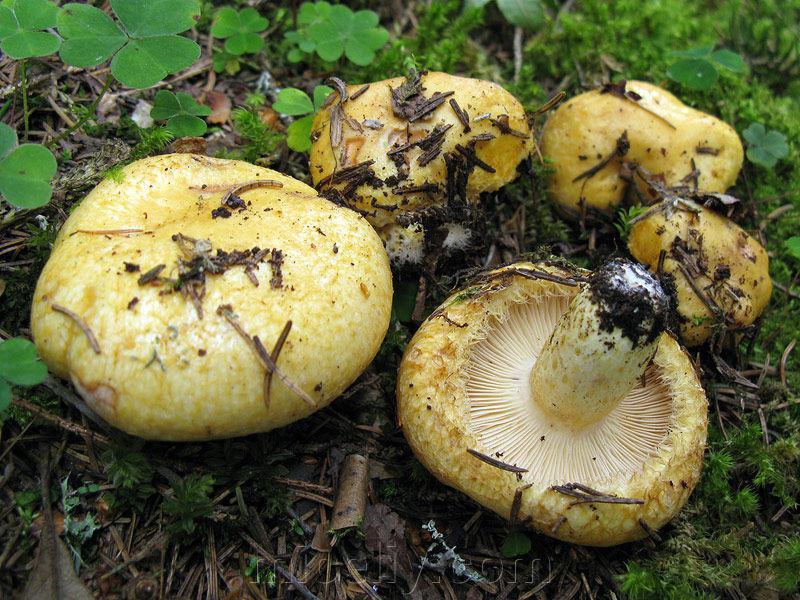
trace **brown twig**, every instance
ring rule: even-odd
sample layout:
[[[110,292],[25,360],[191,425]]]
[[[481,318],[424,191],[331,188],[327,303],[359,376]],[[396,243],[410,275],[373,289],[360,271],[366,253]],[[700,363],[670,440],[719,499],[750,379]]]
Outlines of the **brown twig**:
[[[292,321],[288,320],[274,345],[270,356],[274,364],[277,364],[278,359],[283,346],[292,328]],[[265,409],[269,410],[270,402],[271,387],[273,371],[272,369],[266,369],[264,381],[264,399]]]
[[[82,318],[70,309],[54,303],[55,304],[51,304],[51,309],[65,315],[74,321],[82,330],[95,354],[101,354],[101,349],[97,340],[93,332]]]
[[[221,305],[216,309],[217,314],[223,317],[246,342],[254,352],[262,365],[265,369],[273,371],[287,388],[311,406],[315,406],[316,402],[304,391],[292,381],[277,367],[269,353],[265,349],[258,336],[251,337],[242,327],[234,313],[231,305]]]
[[[467,452],[482,461],[499,469],[518,474],[527,473],[528,469],[514,465],[509,464],[470,448],[467,448]]]

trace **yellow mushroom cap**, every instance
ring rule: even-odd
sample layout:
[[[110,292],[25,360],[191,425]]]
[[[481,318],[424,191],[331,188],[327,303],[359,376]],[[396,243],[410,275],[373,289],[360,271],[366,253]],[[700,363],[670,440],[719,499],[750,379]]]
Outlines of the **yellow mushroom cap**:
[[[377,351],[390,321],[392,286],[387,256],[377,235],[364,219],[317,196],[313,189],[287,176],[243,162],[180,154],[141,159],[125,168],[119,180],[104,180],[80,203],[63,226],[36,288],[32,311],[32,333],[41,356],[53,373],[72,380],[90,406],[110,423],[130,433],[158,440],[195,440],[230,437],[268,430],[299,420],[331,402],[364,370]],[[265,393],[265,368],[248,340],[257,336],[270,354],[289,320],[293,323],[276,361],[285,380],[274,374],[269,395]],[[248,259],[213,274],[221,252],[239,252]],[[204,269],[205,285],[190,288],[186,266]],[[239,186],[226,219],[218,213],[224,193]],[[284,380],[305,392],[308,402],[289,389]],[[186,277],[181,291],[173,291],[179,277]],[[156,278],[150,269],[165,265]],[[187,249],[201,257],[189,261]]]
[[[481,282],[450,297],[419,329],[404,354],[397,382],[398,418],[415,455],[439,480],[458,489],[497,513],[562,540],[586,545],[609,546],[646,537],[648,528],[659,529],[680,510],[699,479],[706,436],[707,401],[690,359],[671,336],[665,333],[656,338],[657,349],[643,379],[620,400],[618,405],[590,427],[561,422],[540,410],[540,402],[550,401],[549,391],[530,387],[529,378],[541,354],[573,301],[583,293],[579,284],[582,274],[567,268],[544,264],[518,263],[489,273]],[[614,380],[616,373],[594,373],[590,361],[581,362],[580,355],[600,351],[593,346],[614,340],[590,334],[570,360],[582,370],[566,370],[563,376],[586,388],[606,377]],[[587,489],[605,496],[605,501],[590,501]]]
[[[646,82],[629,81],[624,85],[625,95],[615,85],[581,94],[564,103],[549,118],[542,133],[542,153],[553,161],[555,170],[549,183],[549,193],[553,201],[568,215],[576,216],[585,208],[611,213],[624,197],[628,186],[621,174],[623,162],[636,163],[663,180],[667,186],[694,184],[693,172],[697,171],[697,188],[703,192],[723,192],[735,182],[743,162],[743,148],[736,131],[729,125],[717,118],[687,106],[667,91]],[[614,156],[618,141],[625,133],[629,147],[623,156]],[[586,173],[610,157],[608,163],[593,174]]]
[[[728,218],[689,200],[671,199],[663,201],[638,218],[631,228],[628,245],[632,255],[655,272],[659,268],[660,256],[664,254],[661,271],[674,276],[682,339],[688,346],[700,345],[709,338],[715,324],[724,321],[729,327],[738,328],[752,324],[765,309],[771,296],[772,284],[769,274],[769,259],[766,251],[757,240]]]
[[[436,72],[428,72],[421,75],[422,97],[439,104],[418,119],[399,117],[393,108],[392,93],[406,82],[406,78],[395,78],[372,83],[361,93],[362,85],[347,86],[348,98],[340,103],[338,95],[329,107],[318,112],[313,125],[310,170],[315,185],[323,191],[333,188],[345,193],[345,202],[364,214],[378,230],[395,223],[396,215],[443,204],[448,199],[448,185],[456,186],[459,181],[448,181],[448,171],[456,180],[454,168],[447,168],[446,156],[460,163],[467,161],[468,177],[460,203],[475,203],[481,193],[498,189],[515,178],[517,166],[530,152],[532,141],[524,109],[514,96],[495,83]],[[362,179],[338,177],[358,165],[362,165]],[[485,167],[472,165],[464,154],[473,152]],[[404,162],[407,176],[399,176],[398,162]]]

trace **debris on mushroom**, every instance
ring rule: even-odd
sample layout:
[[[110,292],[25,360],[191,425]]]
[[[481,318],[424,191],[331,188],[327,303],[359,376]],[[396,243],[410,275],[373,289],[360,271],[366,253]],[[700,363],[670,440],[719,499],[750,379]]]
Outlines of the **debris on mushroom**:
[[[632,255],[662,277],[673,281],[682,339],[689,346],[699,345],[707,341],[716,328],[738,330],[752,324],[760,315],[768,304],[772,289],[768,255],[759,242],[731,220],[691,200],[672,196],[655,205],[633,220],[628,245]]]
[[[623,162],[641,165],[669,186],[687,184],[702,192],[723,192],[735,182],[743,161],[743,149],[740,139],[732,127],[717,118],[687,106],[670,93],[652,84],[638,81],[621,81],[574,97],[555,110],[546,123],[542,135],[542,153],[553,161],[554,171],[549,184],[549,195],[564,214],[575,217],[594,211],[611,215],[629,191],[636,193],[635,186],[629,186]]]
[[[400,238],[395,226],[421,225],[424,230],[430,225],[465,221],[482,193],[496,190],[516,178],[518,164],[529,154],[532,142],[530,129],[522,106],[511,94],[495,83],[453,76],[445,73],[412,71],[407,78],[395,78],[366,85],[346,86],[337,78],[337,89],[328,107],[319,112],[313,124],[310,169],[315,187],[325,196],[366,216],[389,246],[395,246]],[[412,247],[406,250],[395,249],[389,253],[408,261],[421,255]],[[412,236],[408,240],[412,246],[417,242]]]
[[[303,418],[331,402],[366,368],[380,346],[390,319],[392,286],[388,260],[379,237],[363,218],[318,196],[312,188],[290,177],[243,162],[182,154],[160,156],[138,161],[125,168],[120,181],[104,180],[80,203],[63,226],[36,288],[32,311],[32,330],[40,355],[54,374],[70,379],[91,408],[116,427],[141,437],[163,440],[193,440],[222,438],[269,430]]]
[[[706,436],[707,401],[690,358],[664,329],[669,301],[659,282],[640,264],[615,258],[590,274],[556,263],[517,263],[491,272],[444,302],[420,328],[405,351],[397,381],[398,419],[417,458],[442,482],[453,486],[514,523],[531,526],[548,535],[583,545],[608,546],[643,538],[664,525],[681,509],[699,479]]]

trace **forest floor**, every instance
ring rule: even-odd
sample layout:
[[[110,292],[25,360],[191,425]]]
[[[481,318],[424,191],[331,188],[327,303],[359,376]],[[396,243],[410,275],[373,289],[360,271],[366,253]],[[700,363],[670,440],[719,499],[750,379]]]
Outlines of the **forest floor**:
[[[800,2],[593,0],[544,3],[549,18],[537,31],[516,33],[492,3],[477,13],[464,13],[460,2],[348,2],[377,11],[391,38],[369,66],[288,61],[284,32],[292,29],[292,11],[270,2],[249,2],[270,19],[265,50],[244,60],[238,73],[214,72],[208,26],[215,9],[208,1],[192,34],[204,50],[195,65],[148,91],[111,87],[86,125],[58,142],[59,169],[52,202],[40,210],[16,211],[0,203],[0,339],[28,336],[32,290],[69,209],[114,167],[135,157],[177,149],[159,135],[141,130],[130,118],[141,100],[152,101],[157,88],[184,91],[222,111],[197,149],[215,156],[250,159],[308,182],[307,156],[287,149],[281,132],[286,124],[270,108],[277,88],[292,86],[309,91],[333,74],[352,84],[404,75],[409,65],[498,81],[521,100],[530,114],[559,91],[574,94],[613,80],[640,79],[664,85],[688,104],[721,117],[741,132],[754,121],[784,134],[791,153],[771,169],[747,161],[732,194],[740,198],[730,215],[768,248],[775,290],[764,318],[724,357],[751,386],[734,383],[716,369],[708,347],[693,351],[710,401],[709,438],[703,478],[681,514],[650,540],[607,549],[584,548],[518,529],[436,480],[415,460],[396,423],[394,382],[402,350],[417,326],[406,307],[416,298],[419,275],[409,268],[395,274],[396,310],[386,341],[372,365],[340,399],[307,419],[275,432],[216,442],[176,444],[136,441],[87,418],[69,384],[52,378],[33,388],[15,388],[14,404],[0,419],[0,597],[13,597],[31,575],[43,525],[51,520],[68,546],[80,577],[98,598],[400,598],[410,593],[412,598],[797,598],[800,581],[800,376],[794,344],[800,335],[800,262],[783,243],[798,231],[800,212]],[[544,194],[547,165],[534,157],[516,183],[482,199],[480,217],[488,231],[464,253],[437,266],[438,285],[429,286],[425,306],[428,313],[459,284],[465,268],[480,268],[534,253],[559,255],[588,268],[625,251],[612,221],[585,226],[563,222]],[[54,57],[28,65],[32,139],[53,139],[77,121],[101,91],[107,68],[67,69]],[[672,53],[707,44],[723,46],[741,54],[751,67],[745,74],[723,72],[710,91],[689,91],[666,76]],[[338,474],[346,455],[369,455],[369,501],[361,526],[331,544],[326,528],[339,487]],[[432,544],[430,521],[464,561],[484,576],[477,582],[448,568],[441,573],[418,567]],[[22,112],[15,62],[0,59],[0,101],[13,100],[4,120],[18,127]],[[786,31],[796,52],[785,55]],[[532,120],[540,131],[544,116]]]

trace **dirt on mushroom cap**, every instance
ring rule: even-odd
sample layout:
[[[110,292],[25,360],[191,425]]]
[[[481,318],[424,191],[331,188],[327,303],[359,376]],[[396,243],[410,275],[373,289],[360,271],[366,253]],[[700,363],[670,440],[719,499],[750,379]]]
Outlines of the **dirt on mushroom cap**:
[[[752,324],[765,309],[771,296],[772,282],[769,273],[769,256],[758,241],[729,219],[693,202],[684,200],[678,205],[666,200],[633,225],[628,243],[632,255],[655,272],[660,271],[674,279],[681,335],[686,344],[692,346],[699,345],[710,337],[715,326],[739,328]]]
[[[721,120],[687,106],[669,92],[647,82],[630,81],[578,95],[564,103],[549,117],[542,134],[542,153],[554,162],[555,171],[549,185],[550,196],[564,213],[575,217],[587,209],[611,213],[624,197],[629,185],[622,177],[622,161],[631,162],[642,166],[671,186],[694,183],[701,192],[723,192],[735,182],[743,161],[743,148],[735,130]],[[626,147],[619,149],[620,140],[624,135]]]
[[[337,98],[329,109],[318,112],[312,131],[313,144],[310,157],[310,169],[315,185],[335,188],[343,194],[342,201],[362,212],[378,228],[395,223],[395,213],[409,213],[428,205],[440,205],[453,193],[451,180],[458,169],[467,170],[460,203],[474,202],[481,192],[495,190],[515,178],[517,166],[530,151],[532,139],[522,106],[512,95],[495,83],[436,72],[423,73],[415,88],[410,89],[408,80],[400,77],[372,83],[359,95],[353,94],[365,86],[348,86],[349,99],[339,104]],[[421,90],[417,101],[400,106],[399,95],[412,93]],[[347,173],[348,168],[359,174],[356,182]]]
[[[652,456],[643,461],[640,470],[627,476],[579,482],[614,498],[639,500],[643,503],[573,502],[577,499],[551,488],[564,481],[538,481],[536,472],[515,473],[500,469],[469,455],[469,448],[493,457],[496,450],[485,446],[469,416],[467,365],[474,345],[489,335],[492,319],[504,319],[510,306],[539,299],[574,295],[576,287],[545,280],[523,279],[513,273],[519,264],[499,270],[481,284],[451,297],[418,331],[406,351],[397,381],[398,413],[405,435],[418,458],[439,480],[458,489],[508,519],[515,504],[516,519],[560,539],[589,545],[608,546],[647,536],[640,519],[650,528],[658,529],[681,508],[699,478],[706,433],[706,399],[690,360],[670,336],[662,335],[654,363],[673,401],[670,424],[664,439]],[[521,266],[569,278],[575,274],[531,264]],[[527,484],[519,500],[515,501],[516,492]]]
[[[119,183],[107,179],[91,192],[65,223],[37,286],[32,313],[32,328],[41,356],[55,374],[73,379],[94,409],[114,425],[143,437],[174,440],[219,438],[272,429],[303,417],[333,400],[371,361],[388,326],[392,291],[388,261],[379,238],[365,220],[318,197],[309,186],[278,173],[241,162],[186,155],[167,155],[139,161],[126,168]],[[205,284],[198,299],[204,308],[202,318],[194,302],[169,280],[181,281],[180,261],[184,256],[174,239],[176,235],[207,242],[209,248],[245,254],[255,248],[278,248],[282,254],[280,286],[269,285],[276,268],[267,261],[232,267],[215,274],[205,265]],[[279,358],[279,367],[317,402],[311,407],[277,380],[273,382],[270,407],[264,408],[264,369],[253,351],[226,319],[214,313],[219,306],[228,305],[246,334],[259,337],[271,349],[289,320],[294,323]],[[275,180],[281,186],[257,187],[241,194],[244,203],[225,219],[211,215],[228,189],[252,180]],[[95,355],[79,328],[51,309],[53,303],[69,308],[87,322],[103,351]],[[168,283],[142,280],[142,275],[127,265],[144,269],[164,265],[156,277],[168,278]]]

